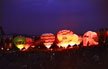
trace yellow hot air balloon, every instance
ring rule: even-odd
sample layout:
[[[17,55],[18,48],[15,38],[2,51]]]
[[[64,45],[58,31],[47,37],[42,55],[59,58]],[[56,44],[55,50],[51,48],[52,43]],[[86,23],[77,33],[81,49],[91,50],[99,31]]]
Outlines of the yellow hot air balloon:
[[[70,45],[71,46],[75,45],[79,45],[81,41],[80,39],[79,41],[79,36],[73,33],[72,31],[68,30],[62,30],[58,32],[57,35],[58,43],[56,44],[60,47],[66,48]]]

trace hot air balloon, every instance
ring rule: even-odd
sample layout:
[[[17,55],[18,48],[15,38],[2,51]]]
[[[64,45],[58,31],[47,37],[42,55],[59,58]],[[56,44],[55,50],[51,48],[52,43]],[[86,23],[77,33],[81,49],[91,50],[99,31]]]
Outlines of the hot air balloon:
[[[79,45],[80,43],[79,36],[73,33],[72,31],[68,30],[62,30],[58,32],[57,35],[58,43],[56,44],[60,47],[67,48],[70,44],[70,46]]]
[[[73,34],[73,32],[69,30],[62,30],[57,33],[57,37],[58,43],[56,44],[60,47],[67,48],[69,44],[69,43],[71,40],[71,38]]]
[[[21,50],[23,49],[26,42],[26,38],[22,36],[18,36],[14,38],[13,41],[16,47]]]
[[[41,39],[43,42],[43,43],[45,46],[46,47],[49,49],[51,47],[55,40],[55,35],[51,33],[45,33],[41,35]]]
[[[86,32],[83,36],[83,46],[89,46],[94,45],[98,45],[98,38],[97,33],[92,31],[90,31]]]
[[[33,42],[32,38],[26,37],[26,42],[24,47],[26,51],[30,46],[34,45],[33,44]]]

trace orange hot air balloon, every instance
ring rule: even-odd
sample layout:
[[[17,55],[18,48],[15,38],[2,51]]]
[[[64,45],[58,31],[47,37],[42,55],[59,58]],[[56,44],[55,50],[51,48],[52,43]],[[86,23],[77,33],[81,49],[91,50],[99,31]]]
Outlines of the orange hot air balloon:
[[[98,45],[98,37],[96,32],[89,31],[87,32],[83,35],[83,46],[89,46],[94,45]]]
[[[44,45],[49,49],[51,47],[55,40],[55,35],[51,33],[45,33],[41,35],[41,40],[42,40]]]
[[[74,45],[79,45],[80,43],[79,36],[73,33],[72,31],[68,30],[62,30],[58,32],[57,35],[58,43],[56,44],[60,47],[67,48],[68,46],[69,45],[73,46]]]

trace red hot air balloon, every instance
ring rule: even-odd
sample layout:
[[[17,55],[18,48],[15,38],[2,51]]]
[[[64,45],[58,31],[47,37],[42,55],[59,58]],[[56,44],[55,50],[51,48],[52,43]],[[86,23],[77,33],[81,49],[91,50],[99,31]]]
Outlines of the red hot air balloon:
[[[45,33],[41,35],[41,40],[42,40],[44,45],[49,49],[54,42],[55,40],[55,35],[51,33]]]

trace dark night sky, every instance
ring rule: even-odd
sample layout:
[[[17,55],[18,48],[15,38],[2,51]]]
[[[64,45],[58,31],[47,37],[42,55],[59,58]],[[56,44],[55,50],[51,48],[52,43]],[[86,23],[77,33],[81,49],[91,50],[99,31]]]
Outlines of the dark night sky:
[[[2,16],[2,21],[1,23],[5,32],[8,34],[16,33],[23,34],[40,34],[49,32],[54,33],[62,29],[69,29],[75,32],[76,33],[83,33],[88,30],[94,30],[92,31],[99,29],[99,28],[108,27],[108,1],[106,0],[3,0],[2,4],[2,8],[3,12],[1,12],[3,17]]]

